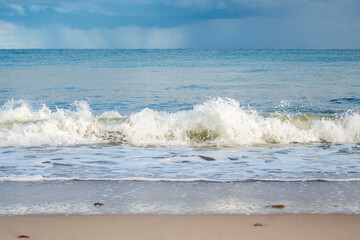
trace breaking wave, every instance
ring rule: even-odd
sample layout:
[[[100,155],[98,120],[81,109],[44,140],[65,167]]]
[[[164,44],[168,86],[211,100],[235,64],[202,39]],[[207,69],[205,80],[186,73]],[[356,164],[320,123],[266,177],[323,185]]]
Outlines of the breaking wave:
[[[146,108],[129,116],[123,116],[115,111],[108,111],[95,116],[88,103],[84,101],[75,102],[72,109],[59,108],[52,112],[45,104],[40,108],[34,109],[26,102],[21,100],[17,101],[13,100],[7,102],[0,108],[0,147],[13,147],[64,146],[98,144],[111,144],[141,146],[220,146],[234,147],[246,145],[267,144],[289,144],[298,143],[302,144],[323,142],[330,143],[344,143],[360,141],[360,115],[354,112],[341,115],[325,116],[313,114],[298,114],[294,115],[274,113],[269,115],[262,115],[254,110],[243,108],[236,100],[224,98],[216,98],[194,106],[193,110],[174,112],[176,113],[161,112]]]

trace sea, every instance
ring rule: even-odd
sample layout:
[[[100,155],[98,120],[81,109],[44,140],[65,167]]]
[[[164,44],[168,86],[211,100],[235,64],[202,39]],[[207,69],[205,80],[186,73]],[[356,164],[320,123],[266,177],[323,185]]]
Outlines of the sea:
[[[49,182],[63,183],[88,182],[110,181],[135,184],[139,182],[150,184],[157,182],[191,184],[205,182],[214,184],[219,183],[268,182],[302,183],[311,182],[345,183],[360,182],[360,50],[266,50],[146,49],[132,50],[110,49],[97,50],[79,49],[22,49],[16,50],[0,50],[0,183],[27,184],[38,182],[45,185]],[[360,212],[360,201],[356,202],[355,212]]]

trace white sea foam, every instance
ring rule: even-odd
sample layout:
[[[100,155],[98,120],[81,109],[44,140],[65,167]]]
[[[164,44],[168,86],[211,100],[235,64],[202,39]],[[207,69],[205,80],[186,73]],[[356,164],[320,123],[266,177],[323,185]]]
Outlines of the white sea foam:
[[[46,178],[41,175],[29,176],[22,175],[18,176],[12,176],[0,177],[0,182],[27,182],[60,181],[78,181],[76,182],[85,181],[90,181],[97,182],[101,181],[112,182],[180,182],[184,183],[199,182],[225,183],[253,182],[360,182],[360,178],[353,178],[337,179],[325,178],[317,179],[319,178],[309,179],[280,179],[282,178],[274,179],[252,179],[230,180],[213,179],[203,178],[186,178],[182,179],[176,178],[148,178],[142,177],[120,178],[70,178],[62,177]]]
[[[300,114],[296,115],[274,114],[267,116],[261,115],[257,111],[242,108],[236,100],[219,98],[194,106],[193,110],[175,112],[175,113],[160,112],[147,108],[126,117],[115,111],[109,111],[97,116],[93,114],[88,104],[83,101],[75,102],[72,109],[59,109],[52,111],[45,105],[35,110],[26,101],[8,101],[0,110],[0,147],[61,146],[66,146],[86,144],[126,144],[136,146],[199,146],[203,145],[230,146],[261,144],[268,144],[315,143],[320,142],[339,143],[360,142],[360,115],[356,113],[349,113],[341,116],[323,117],[319,115]]]

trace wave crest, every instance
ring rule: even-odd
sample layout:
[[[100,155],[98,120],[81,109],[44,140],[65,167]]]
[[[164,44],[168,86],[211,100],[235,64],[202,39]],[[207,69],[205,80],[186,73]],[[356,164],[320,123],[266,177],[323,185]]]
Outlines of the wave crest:
[[[126,144],[136,146],[201,146],[208,145],[215,146],[235,146],[259,144],[269,144],[314,143],[321,142],[336,143],[355,142],[360,140],[360,115],[356,113],[350,113],[340,116],[325,117],[318,115],[305,114],[291,115],[284,114],[260,115],[257,111],[243,108],[236,100],[225,98],[216,98],[195,106],[192,110],[172,113],[160,112],[146,108],[127,117],[122,115],[115,111],[109,111],[97,116],[93,114],[87,102],[83,101],[75,102],[72,109],[65,109],[59,108],[52,112],[46,105],[34,110],[29,104],[22,100],[18,101],[11,100],[4,104],[0,110],[0,147],[16,147],[21,146],[25,147],[40,146],[66,146],[88,144]]]

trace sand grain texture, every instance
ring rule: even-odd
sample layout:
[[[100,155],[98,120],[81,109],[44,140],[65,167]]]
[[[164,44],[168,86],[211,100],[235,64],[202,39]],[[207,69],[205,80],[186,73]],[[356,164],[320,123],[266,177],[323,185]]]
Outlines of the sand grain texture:
[[[217,239],[295,239],[325,239],[329,240],[336,239],[360,239],[360,215],[338,215],[252,215],[248,216],[242,215],[186,215],[182,216],[176,215],[74,215],[67,216],[63,215],[38,215],[16,216],[0,216],[0,239],[16,239],[21,235],[26,235],[35,240],[50,239],[55,240],[59,239],[80,240],[90,239],[94,240],[119,239],[131,239],[135,240],[150,239],[164,240],[191,239],[204,239],[208,240]],[[264,226],[253,226],[259,222]]]

